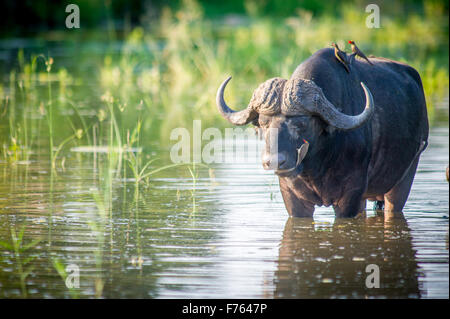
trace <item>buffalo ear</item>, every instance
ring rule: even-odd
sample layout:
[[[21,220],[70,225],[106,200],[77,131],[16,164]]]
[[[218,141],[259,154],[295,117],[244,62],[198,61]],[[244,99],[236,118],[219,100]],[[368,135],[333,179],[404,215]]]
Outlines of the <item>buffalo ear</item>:
[[[262,132],[262,130],[259,124],[259,120],[258,122],[259,117],[256,117],[256,119],[252,120],[251,124],[254,126],[255,133],[258,139],[261,140],[263,135]]]
[[[258,120],[259,120],[259,116],[256,117],[256,118],[251,121],[251,124],[254,126],[259,128],[260,126]]]

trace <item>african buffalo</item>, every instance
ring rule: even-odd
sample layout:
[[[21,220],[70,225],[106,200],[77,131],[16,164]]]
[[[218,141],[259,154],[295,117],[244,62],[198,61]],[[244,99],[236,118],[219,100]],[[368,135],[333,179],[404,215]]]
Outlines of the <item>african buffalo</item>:
[[[366,200],[376,201],[377,206],[389,211],[402,211],[410,191],[421,152],[426,148],[429,130],[426,105],[421,79],[417,71],[406,64],[379,57],[371,58],[372,66],[366,61],[350,58],[350,73],[346,72],[335,57],[332,49],[321,49],[299,65],[289,80],[278,78],[269,79],[256,89],[247,108],[241,111],[232,111],[224,101],[224,90],[230,78],[224,81],[218,90],[216,103],[222,116],[234,125],[244,125],[250,123],[260,128],[265,140],[265,149],[263,153],[263,165],[265,169],[273,169],[279,177],[280,189],[289,215],[300,217],[309,217],[313,215],[315,205],[333,206],[336,217],[353,217],[365,209]]]

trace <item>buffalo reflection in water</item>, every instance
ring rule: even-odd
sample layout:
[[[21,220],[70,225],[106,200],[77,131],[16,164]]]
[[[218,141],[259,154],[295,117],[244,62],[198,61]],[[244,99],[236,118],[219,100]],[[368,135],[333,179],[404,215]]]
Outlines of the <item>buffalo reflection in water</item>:
[[[275,298],[419,298],[420,294],[418,281],[419,273],[411,238],[410,230],[402,214],[394,216],[380,216],[349,220],[336,220],[331,227],[321,227],[313,223],[313,219],[304,219],[290,218],[285,227],[279,253],[278,269],[275,274]],[[375,264],[379,266],[380,288],[366,288],[366,279],[372,272],[365,273],[368,264]]]

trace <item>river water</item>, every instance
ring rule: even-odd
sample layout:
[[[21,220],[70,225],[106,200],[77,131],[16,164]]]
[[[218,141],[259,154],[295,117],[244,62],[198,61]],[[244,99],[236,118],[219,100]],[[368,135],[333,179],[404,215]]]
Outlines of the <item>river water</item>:
[[[173,168],[154,175],[148,183],[137,184],[132,180],[118,178],[101,168],[101,154],[70,152],[66,161],[53,172],[48,165],[40,161],[10,164],[4,161],[0,162],[0,247],[0,298],[91,298],[95,297],[110,298],[448,298],[449,286],[448,260],[449,212],[448,184],[445,178],[445,169],[448,163],[448,128],[436,128],[431,131],[429,147],[422,156],[410,196],[402,216],[389,217],[374,211],[368,202],[366,217],[349,220],[335,220],[332,208],[317,208],[314,220],[288,218],[279,190],[277,178],[272,173],[263,170],[260,163],[227,163],[215,166],[213,170],[194,168],[193,179],[186,167]],[[367,288],[366,283],[376,271],[373,267],[377,268],[379,275],[379,288]],[[73,276],[79,273],[79,289]]]

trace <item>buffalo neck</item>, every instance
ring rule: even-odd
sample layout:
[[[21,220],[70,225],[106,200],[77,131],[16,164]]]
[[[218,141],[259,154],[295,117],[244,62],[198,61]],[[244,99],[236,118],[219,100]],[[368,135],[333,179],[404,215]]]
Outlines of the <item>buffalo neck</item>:
[[[335,131],[332,133],[325,133],[319,137],[310,148],[307,155],[302,163],[304,168],[302,170],[298,175],[294,175],[290,177],[281,177],[279,178],[287,179],[289,184],[293,185],[299,182],[310,190],[314,195],[316,204],[320,205],[324,202],[328,202],[331,195],[328,190],[323,187],[329,184],[329,180],[336,179],[330,172],[335,171],[335,168],[342,164],[341,154],[341,150],[348,141],[348,133],[341,131]]]

